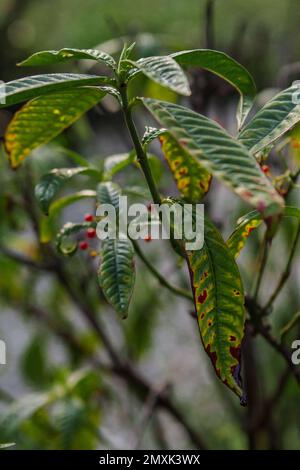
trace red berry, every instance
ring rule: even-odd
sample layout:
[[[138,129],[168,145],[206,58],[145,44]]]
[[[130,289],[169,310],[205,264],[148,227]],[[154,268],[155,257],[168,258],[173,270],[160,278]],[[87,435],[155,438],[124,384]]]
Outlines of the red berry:
[[[86,250],[88,247],[88,243],[85,241],[83,241],[79,243],[79,248],[82,250]]]
[[[261,168],[264,174],[269,175],[270,175],[270,169],[268,165],[263,165]]]
[[[152,240],[151,236],[148,236],[144,238],[144,241],[149,242]]]
[[[93,238],[96,236],[96,230],[93,228],[88,228],[86,232],[86,235],[87,237],[92,239]]]
[[[84,216],[84,220],[87,222],[89,222],[93,221],[94,218],[92,214],[87,214]]]

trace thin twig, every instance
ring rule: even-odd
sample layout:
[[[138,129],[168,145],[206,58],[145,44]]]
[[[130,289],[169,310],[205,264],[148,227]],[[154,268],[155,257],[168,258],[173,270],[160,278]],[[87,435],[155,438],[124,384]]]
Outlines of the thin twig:
[[[297,231],[295,236],[287,263],[286,267],[283,272],[280,278],[278,283],[268,301],[264,307],[263,308],[264,310],[268,310],[274,302],[284,286],[286,282],[287,281],[291,271],[292,262],[295,254],[297,245],[300,235],[300,222],[298,225]]]
[[[142,251],[136,241],[132,240],[135,250],[136,253],[156,279],[158,280],[161,285],[165,287],[169,290],[176,295],[187,299],[193,302],[193,298],[191,293],[185,290],[173,285],[169,283],[165,277],[156,270],[156,269],[147,258]]]

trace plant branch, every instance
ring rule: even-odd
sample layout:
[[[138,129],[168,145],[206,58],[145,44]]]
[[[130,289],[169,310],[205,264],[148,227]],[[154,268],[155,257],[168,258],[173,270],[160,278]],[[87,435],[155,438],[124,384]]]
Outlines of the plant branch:
[[[77,306],[101,340],[112,361],[112,365],[106,365],[84,348],[70,330],[63,328],[56,322],[40,309],[36,307],[31,307],[31,311],[36,318],[46,323],[58,337],[65,341],[74,350],[78,351],[102,371],[112,373],[122,378],[125,382],[129,383],[135,387],[142,401],[148,396],[157,394],[157,392],[133,367],[129,362],[122,361],[118,353],[115,349],[108,336],[104,331],[97,318],[95,312],[91,311],[85,300],[84,295],[80,290],[74,289],[72,285],[69,281],[65,271],[54,254],[55,264],[55,269],[51,268],[52,273],[56,275],[71,298],[75,306]],[[157,406],[167,411],[184,429],[197,449],[205,449],[206,445],[201,437],[191,426],[184,415],[166,394],[160,394],[157,398]],[[26,266],[31,269],[44,269],[43,265],[31,265],[26,258],[15,255],[9,252],[8,255],[13,255],[13,259]]]
[[[184,289],[182,289],[169,283],[165,277],[161,274],[156,269],[147,258],[142,251],[136,241],[132,240],[134,247],[136,252],[139,257],[147,267],[154,277],[158,280],[161,285],[165,287],[169,290],[174,294],[181,297],[188,299],[188,300],[193,302],[193,298],[192,294]]]
[[[127,89],[126,84],[121,84],[120,88],[120,92],[122,99],[123,107],[123,111],[126,123],[134,146],[136,153],[138,161],[140,164],[146,180],[154,202],[156,204],[161,204],[161,199],[153,177],[151,171],[149,164],[147,155],[142,146],[135,124],[133,120],[131,109],[128,102]]]
[[[268,254],[268,246],[267,237],[265,233],[265,235],[262,244],[260,256],[260,262],[257,280],[255,285],[253,298],[255,299],[253,300],[257,300],[261,283],[263,275],[265,270]]]
[[[264,310],[268,310],[274,302],[280,293],[286,282],[290,274],[291,270],[292,263],[296,250],[297,245],[300,235],[300,222],[298,225],[297,231],[295,236],[287,263],[287,264],[280,278],[278,283],[268,301],[264,307],[263,308]]]

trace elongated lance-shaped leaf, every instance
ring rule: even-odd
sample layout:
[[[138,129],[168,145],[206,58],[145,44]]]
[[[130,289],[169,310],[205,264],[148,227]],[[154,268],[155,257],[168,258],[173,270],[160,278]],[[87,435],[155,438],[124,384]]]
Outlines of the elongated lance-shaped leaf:
[[[41,145],[46,144],[77,120],[86,112],[101,100],[105,94],[100,88],[84,87],[65,91],[60,93],[52,93],[43,97],[36,98],[28,103],[18,112],[17,112],[7,128],[5,135],[5,147],[8,153],[12,167],[17,168],[25,158],[33,150]]]
[[[299,85],[296,84],[278,94],[263,107],[244,128],[240,133],[238,137],[240,141],[246,147],[254,154],[269,146],[281,137],[300,121],[300,98]]]
[[[165,132],[160,138],[163,153],[167,161],[171,171],[176,181],[179,192],[186,201],[195,203],[199,202],[209,189],[211,180],[211,176],[205,168],[197,161],[181,146],[177,142],[171,134]]]
[[[82,86],[93,86],[110,84],[111,80],[108,77],[102,76],[79,74],[63,73],[58,74],[52,74],[38,75],[27,77],[12,81],[2,85],[1,92],[0,108],[4,108],[37,97],[47,94],[51,92],[56,92],[68,89],[75,88]]]
[[[231,390],[239,396],[244,406],[245,402],[240,375],[240,350],[244,332],[244,323],[245,319],[243,286],[238,268],[234,259],[217,229],[209,220],[205,218],[204,225],[204,244],[201,250],[190,251],[186,253],[189,267],[196,311],[201,336],[204,347],[211,360],[217,375]]]
[[[132,243],[128,238],[118,238],[114,239],[107,239],[102,242],[101,253],[101,260],[98,275],[99,283],[107,300],[115,309],[119,315],[123,318],[127,317],[129,305],[134,286],[135,279],[134,250]]]
[[[75,223],[67,222],[58,233],[56,239],[56,247],[58,252],[64,255],[69,256],[73,255],[77,250],[77,242],[72,241],[68,241],[69,237],[89,228],[96,228],[96,222],[91,222]]]
[[[116,183],[112,182],[102,182],[98,184],[96,191],[97,203],[100,204],[109,204],[113,205],[117,212],[119,209],[119,198],[121,195],[121,190],[120,186]]]
[[[99,283],[107,300],[115,309],[122,318],[126,318],[133,289],[135,280],[134,249],[130,239],[123,237],[119,238],[117,233],[115,239],[107,239],[102,241],[101,252],[101,260],[98,273]],[[98,185],[97,190],[97,200],[99,204],[111,204],[118,213],[119,209],[119,197],[121,194],[121,189],[117,184],[110,182],[103,182]]]
[[[62,168],[54,169],[48,173],[43,176],[40,181],[35,188],[35,195],[38,201],[40,207],[45,214],[48,214],[49,207],[57,193],[68,180],[77,175],[81,175],[94,176],[99,180],[102,175],[97,169],[90,167],[77,167],[73,168]]]
[[[247,69],[226,54],[222,52],[211,50],[200,49],[198,50],[192,50],[184,51],[172,54],[171,57],[183,67],[200,67],[209,71],[219,76],[228,82],[237,89],[241,96],[237,115],[238,127],[241,128],[253,104],[256,93],[256,87],[253,78]]]
[[[112,56],[104,52],[93,49],[84,49],[64,48],[60,50],[56,50],[42,51],[35,53],[28,58],[18,64],[18,65],[23,66],[40,66],[54,64],[71,60],[87,59],[96,61],[104,64],[113,69],[115,69],[116,65],[115,61]]]
[[[78,192],[70,194],[59,199],[53,202],[50,206],[48,212],[48,216],[42,216],[40,220],[40,224],[39,235],[41,243],[47,243],[51,241],[53,237],[55,228],[54,222],[56,217],[60,214],[63,209],[68,206],[75,203],[80,200],[88,198],[96,198],[96,192],[92,190],[83,190]]]
[[[133,63],[142,73],[152,80],[163,86],[168,88],[182,95],[189,96],[191,93],[188,81],[186,75],[176,61],[169,56],[156,56],[152,57],[144,58]]]
[[[232,255],[237,258],[244,247],[249,236],[253,231],[261,225],[263,221],[261,215],[258,211],[251,211],[245,215],[240,218],[237,222],[237,226],[230,236],[226,242],[229,249]],[[285,217],[294,217],[300,219],[300,209],[291,206],[287,206],[284,208],[283,215]]]
[[[263,213],[264,217],[270,216],[280,213],[284,205],[284,201],[275,190],[268,178],[264,175],[255,159],[246,149],[215,122],[184,107],[174,104],[147,98],[141,98],[144,104],[163,126],[167,128],[170,133],[181,146],[190,154],[210,173],[236,192],[240,197]]]

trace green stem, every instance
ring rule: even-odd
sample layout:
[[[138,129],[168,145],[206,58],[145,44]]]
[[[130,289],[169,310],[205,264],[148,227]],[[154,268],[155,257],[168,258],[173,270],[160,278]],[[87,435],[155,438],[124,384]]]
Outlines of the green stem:
[[[165,287],[173,293],[178,296],[183,297],[193,302],[193,298],[190,292],[172,285],[168,282],[164,276],[159,273],[156,269],[145,256],[141,249],[136,241],[132,240],[136,252],[139,257],[147,267],[152,274],[159,282],[159,283]]]
[[[154,202],[156,204],[161,204],[161,199],[153,177],[151,171],[148,161],[147,155],[143,148],[139,138],[135,124],[133,120],[132,115],[131,109],[128,102],[127,89],[126,84],[121,84],[120,89],[120,93],[122,98],[123,106],[123,110],[126,123],[131,136],[132,141],[136,152],[137,158],[140,164],[146,180]]]

